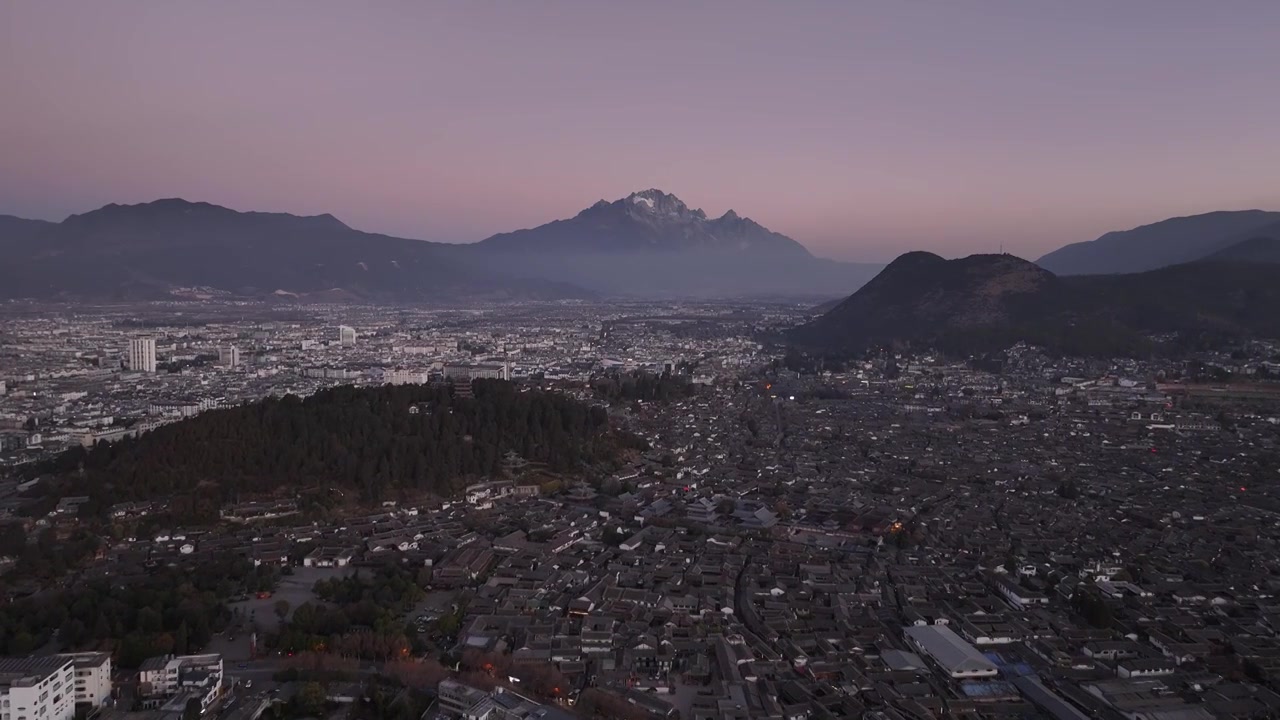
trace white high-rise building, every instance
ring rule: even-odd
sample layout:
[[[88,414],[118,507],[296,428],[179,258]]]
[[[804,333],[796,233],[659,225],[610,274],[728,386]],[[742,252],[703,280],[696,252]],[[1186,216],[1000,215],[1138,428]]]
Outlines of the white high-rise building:
[[[76,693],[73,659],[65,656],[50,657],[0,658],[0,720],[72,720],[75,715]]]
[[[218,364],[224,366],[234,368],[238,366],[240,361],[240,356],[238,348],[234,346],[227,346],[225,347],[220,347],[218,351]]]
[[[74,667],[75,685],[75,703],[100,708],[110,698],[113,688],[111,655],[105,652],[66,653],[57,657],[72,659]]]
[[[156,347],[154,338],[135,338],[130,341],[127,354],[128,366],[130,370],[151,373],[156,372]]]
[[[353,347],[356,343],[356,330],[352,327],[344,325],[339,327],[339,339],[341,347]]]

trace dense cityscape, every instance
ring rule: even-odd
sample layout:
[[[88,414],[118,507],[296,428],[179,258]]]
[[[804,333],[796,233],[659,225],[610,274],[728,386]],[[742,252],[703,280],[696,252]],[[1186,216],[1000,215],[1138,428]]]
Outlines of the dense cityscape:
[[[111,717],[351,713],[404,717],[678,717],[691,718],[950,717],[1255,718],[1280,714],[1280,697],[1271,688],[1280,663],[1276,599],[1280,450],[1280,348],[1260,341],[1177,360],[1070,359],[1022,345],[981,361],[882,351],[817,370],[767,338],[811,313],[804,305],[757,302],[565,303],[427,310],[404,307],[173,302],[130,306],[5,306],[3,328],[3,547],[0,626],[7,719],[59,717],[71,707]],[[558,472],[509,452],[498,471],[449,496],[402,487],[382,497],[316,506],[306,487],[225,498],[215,521],[184,523],[179,498],[160,495],[104,506],[88,496],[67,495],[42,463],[71,449],[135,442],[182,420],[289,395],[308,397],[337,386],[423,385],[466,396],[486,381],[566,395],[607,412],[610,424],[644,440],[609,471]]]
[[[0,720],[1280,720],[1280,122],[1280,1],[867,2],[714,0],[413,2],[0,0],[0,706]]]

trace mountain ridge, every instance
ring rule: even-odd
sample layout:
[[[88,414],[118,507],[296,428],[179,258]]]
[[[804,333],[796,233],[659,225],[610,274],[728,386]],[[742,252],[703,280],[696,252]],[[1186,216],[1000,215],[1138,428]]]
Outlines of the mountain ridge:
[[[1205,261],[1280,263],[1280,231],[1276,235],[1256,236],[1225,247],[1205,257]]]
[[[310,293],[327,293],[337,289],[368,300],[419,300],[463,297],[549,299],[592,297],[593,293],[563,283],[517,278],[450,259],[437,244],[357,231],[330,215],[300,216],[283,213],[243,212],[209,203],[170,198],[132,205],[112,204],[41,226],[38,231],[3,241],[9,261],[0,268],[0,295],[11,297],[104,297],[118,299],[166,297],[175,287],[210,287],[244,296],[265,297],[280,289],[305,299]]]
[[[28,219],[10,215],[0,215],[0,249],[6,249],[32,240],[57,224],[49,221]]]
[[[295,220],[308,222],[337,229],[352,229],[329,213],[317,215],[300,215],[282,212],[242,211],[204,201],[192,201],[177,197],[155,199],[149,202],[128,204],[120,203],[111,203],[89,211],[69,215],[61,224],[72,224],[89,223],[114,216],[127,216],[141,214],[155,216],[162,216],[166,213],[203,213],[210,216],[220,216],[225,217],[236,216],[283,221]]]
[[[879,275],[823,315],[788,332],[788,339],[793,345],[826,351],[857,351],[879,346],[929,347],[957,353],[989,352],[1023,341],[1068,354],[1095,355],[1143,353],[1151,349],[1150,335],[1168,333],[1280,337],[1280,319],[1269,309],[1280,306],[1280,265],[1204,260],[1139,273],[1060,277],[1029,261],[1009,255],[974,255],[949,261],[928,253],[908,253],[894,260]]]
[[[1257,210],[1219,211],[1165,219],[1127,230],[1107,232],[1095,240],[1068,244],[1037,259],[1035,263],[1059,275],[1084,275],[1140,272],[1197,260],[1225,247],[1253,236],[1259,232],[1280,233],[1280,212]]]
[[[372,300],[419,300],[444,298],[582,298],[602,295],[644,297],[829,297],[859,286],[880,267],[815,258],[799,243],[731,210],[714,219],[660,189],[647,189],[614,201],[598,201],[573,217],[467,244],[432,243],[351,229],[331,214],[311,215],[236,210],[207,202],[170,198],[135,204],[110,204],[54,222],[14,219],[0,226],[0,244],[11,261],[0,270],[0,297],[106,297],[119,299],[165,297],[172,288],[200,286],[252,297],[354,296]]]
[[[878,265],[840,262],[814,257],[802,244],[730,209],[716,219],[690,207],[674,195],[652,187],[613,201],[599,200],[570,218],[555,220],[535,227],[497,234],[456,252],[481,256],[511,272],[567,282],[604,293],[628,296],[690,296],[694,297],[759,296],[831,297],[859,286],[880,269]]]
[[[614,201],[600,200],[584,209],[571,218],[552,221],[536,227],[495,234],[474,244],[479,248],[512,251],[544,250],[551,248],[606,252],[642,249],[666,251],[724,249],[798,253],[812,257],[805,247],[789,237],[769,230],[732,210],[717,218],[709,218],[703,210],[690,208],[676,196],[651,187]]]

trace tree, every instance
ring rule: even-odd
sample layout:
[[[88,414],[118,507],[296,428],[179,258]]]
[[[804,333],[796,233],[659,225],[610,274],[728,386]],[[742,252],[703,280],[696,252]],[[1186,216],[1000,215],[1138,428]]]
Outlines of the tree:
[[[188,627],[185,620],[179,627],[174,636],[174,652],[178,654],[184,654],[188,653],[190,644]]]
[[[610,525],[606,525],[601,534],[601,541],[605,544],[615,548],[628,538],[628,534],[616,526]]]
[[[36,643],[35,639],[29,632],[22,630],[12,637],[9,643],[9,655],[25,656],[33,652],[36,648]]]
[[[525,664],[513,670],[522,682],[522,687],[527,688],[540,697],[551,699],[558,699],[564,696],[568,689],[569,681],[555,666],[547,664]]]
[[[85,580],[43,593],[37,598],[27,598],[0,605],[0,654],[24,655],[50,641],[55,630],[60,632],[58,641],[68,650],[96,649],[113,642],[119,667],[132,668],[149,656],[205,646],[215,630],[225,627],[232,614],[223,601],[235,588],[269,574],[270,570],[258,569],[239,557],[204,561],[196,573],[191,563],[159,568],[146,577],[124,584],[109,578]]]
[[[428,659],[420,662],[411,660],[399,660],[387,663],[383,668],[383,674],[394,678],[407,687],[416,689],[433,688],[437,686],[441,680],[446,679],[450,676],[451,672],[435,659]]]
[[[191,697],[186,704],[182,716],[182,720],[199,720],[203,712],[203,710],[200,699],[196,697]]]
[[[0,525],[0,556],[19,557],[26,548],[26,534],[21,523],[17,522],[7,522]]]
[[[576,710],[580,715],[586,718],[607,718],[611,720],[643,720],[650,716],[645,710],[627,701],[618,695],[596,688],[588,688],[579,696]]]
[[[162,630],[162,617],[157,611],[149,607],[144,607],[138,612],[137,623],[138,630],[145,633],[154,633]]]
[[[610,477],[601,482],[600,491],[603,495],[612,496],[617,496],[621,490],[621,482],[615,477]]]
[[[283,599],[279,599],[274,604],[274,611],[277,617],[282,621],[288,616],[291,606],[287,600]]]
[[[1113,622],[1113,615],[1110,608],[1098,593],[1086,590],[1078,590],[1071,598],[1072,607],[1091,625],[1098,628],[1109,628]]]
[[[324,686],[317,682],[307,682],[300,687],[295,697],[300,712],[307,715],[320,715],[324,711],[327,700],[327,694]]]

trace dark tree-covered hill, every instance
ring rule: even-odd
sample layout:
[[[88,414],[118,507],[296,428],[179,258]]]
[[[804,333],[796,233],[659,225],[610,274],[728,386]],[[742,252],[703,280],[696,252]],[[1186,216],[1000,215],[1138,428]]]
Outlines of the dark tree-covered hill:
[[[99,508],[115,502],[187,494],[198,497],[199,507],[186,508],[185,515],[210,518],[221,502],[300,488],[329,487],[355,491],[366,500],[380,500],[403,490],[452,494],[470,478],[494,474],[508,451],[562,472],[577,471],[611,459],[630,439],[609,429],[606,412],[561,395],[534,390],[524,391],[502,380],[477,380],[472,398],[454,397],[449,388],[418,385],[386,386],[375,388],[336,387],[303,399],[290,396],[209,412],[128,440],[65,453],[40,470],[52,471],[74,490],[88,493]]]
[[[1223,338],[1280,337],[1280,267],[1274,264],[1205,260],[1135,274],[1059,277],[1034,264],[1009,255],[976,255],[950,261],[929,253],[912,252],[898,258],[868,284],[818,318],[789,332],[788,339],[799,348],[827,351],[856,352],[879,346],[929,347],[964,354],[1001,350],[1021,341],[1072,355],[1140,355],[1152,351],[1151,336],[1176,333],[1187,338],[1209,335]]]

